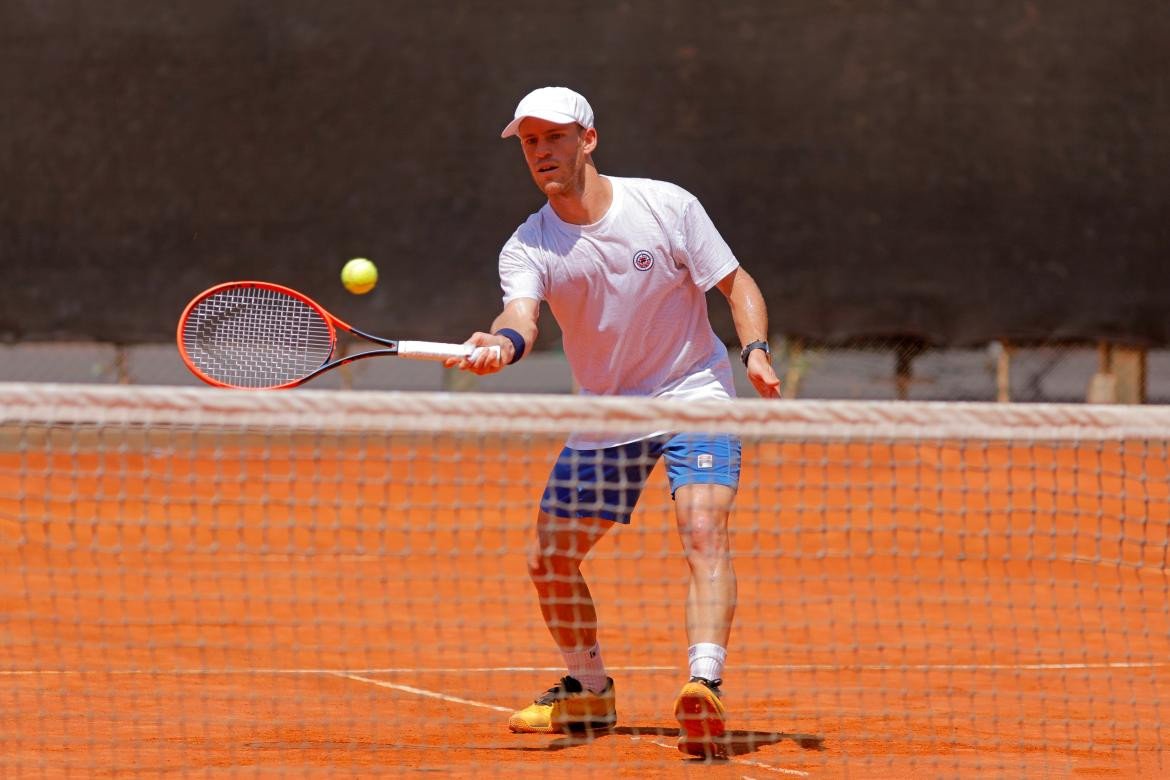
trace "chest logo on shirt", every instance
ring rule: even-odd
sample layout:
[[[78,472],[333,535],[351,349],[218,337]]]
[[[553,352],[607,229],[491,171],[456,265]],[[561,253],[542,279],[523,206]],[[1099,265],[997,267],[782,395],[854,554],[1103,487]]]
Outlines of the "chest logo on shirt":
[[[640,250],[633,256],[633,266],[640,271],[648,271],[654,265],[654,256],[649,252],[644,250]]]

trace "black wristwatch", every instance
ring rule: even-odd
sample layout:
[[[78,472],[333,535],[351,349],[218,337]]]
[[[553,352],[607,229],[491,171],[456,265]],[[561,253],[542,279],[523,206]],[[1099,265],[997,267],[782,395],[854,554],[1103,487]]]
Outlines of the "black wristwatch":
[[[741,352],[741,359],[746,368],[750,354],[753,350],[760,349],[770,358],[770,348],[766,341],[754,341],[745,346]]]

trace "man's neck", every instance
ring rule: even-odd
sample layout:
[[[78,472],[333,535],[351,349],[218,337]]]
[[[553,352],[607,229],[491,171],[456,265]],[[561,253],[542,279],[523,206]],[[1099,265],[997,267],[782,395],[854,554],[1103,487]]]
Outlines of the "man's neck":
[[[613,191],[611,182],[599,174],[592,165],[585,169],[581,192],[550,197],[548,202],[557,215],[566,223],[580,225],[592,224],[603,218],[611,206],[613,198]]]

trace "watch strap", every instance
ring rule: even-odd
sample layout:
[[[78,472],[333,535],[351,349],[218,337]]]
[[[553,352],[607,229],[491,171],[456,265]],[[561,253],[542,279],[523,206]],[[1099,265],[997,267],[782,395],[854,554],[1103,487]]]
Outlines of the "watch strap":
[[[757,349],[762,349],[770,358],[770,349],[766,341],[758,340],[750,343],[744,347],[741,353],[741,359],[745,366],[745,368],[748,364],[748,360],[751,352]]]

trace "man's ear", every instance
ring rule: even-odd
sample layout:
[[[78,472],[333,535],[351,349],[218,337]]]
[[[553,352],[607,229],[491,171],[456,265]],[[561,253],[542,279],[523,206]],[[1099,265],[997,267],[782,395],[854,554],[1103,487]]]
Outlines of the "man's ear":
[[[595,128],[588,128],[582,131],[582,149],[585,154],[591,154],[597,148],[598,142],[598,136]]]

